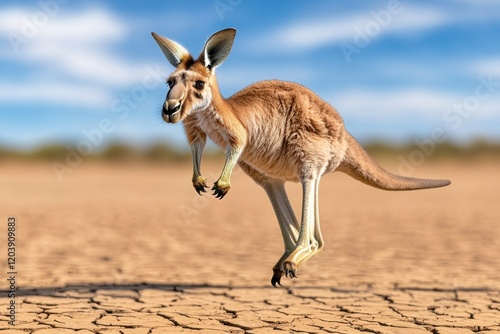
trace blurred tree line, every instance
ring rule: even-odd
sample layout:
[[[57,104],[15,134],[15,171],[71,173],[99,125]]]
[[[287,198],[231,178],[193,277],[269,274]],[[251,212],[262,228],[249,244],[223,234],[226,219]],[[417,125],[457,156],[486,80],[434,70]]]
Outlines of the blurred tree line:
[[[189,150],[178,149],[163,143],[156,143],[144,148],[135,147],[122,143],[113,143],[98,151],[85,156],[86,160],[112,161],[179,162],[191,161],[191,154]],[[500,142],[495,142],[479,139],[464,144],[448,143],[437,144],[433,152],[426,158],[430,160],[443,159],[460,159],[489,158],[500,158]],[[0,143],[0,160],[32,160],[63,161],[68,153],[67,145],[52,144],[43,146],[31,151],[14,150],[2,147]],[[369,154],[376,158],[386,158],[390,159],[401,155],[406,156],[417,150],[421,149],[415,144],[396,144],[380,141],[375,141],[362,145]],[[220,158],[225,154],[222,150],[207,150],[203,158]]]

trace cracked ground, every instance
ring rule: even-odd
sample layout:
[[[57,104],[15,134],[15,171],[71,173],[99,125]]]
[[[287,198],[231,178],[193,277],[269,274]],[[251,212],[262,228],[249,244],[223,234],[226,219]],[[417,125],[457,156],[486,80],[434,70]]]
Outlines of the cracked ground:
[[[413,176],[451,179],[453,183],[447,188],[409,192],[386,192],[370,188],[339,173],[323,177],[320,189],[320,210],[322,230],[326,245],[324,251],[299,267],[297,280],[282,279],[283,287],[276,289],[270,285],[271,268],[284,251],[279,228],[265,193],[240,171],[235,171],[230,192],[221,202],[206,194],[200,198],[191,187],[191,167],[187,165],[107,165],[86,161],[59,183],[48,164],[3,163],[0,167],[0,193],[1,221],[14,214],[18,221],[17,262],[18,280],[16,326],[8,325],[5,270],[1,269],[0,330],[1,334],[102,333],[110,334],[199,333],[415,333],[453,334],[470,333],[500,334],[500,221],[498,163],[459,164],[451,161],[417,168]],[[203,167],[204,175],[214,182],[222,167],[222,161],[206,163]],[[289,185],[290,197],[297,213],[300,207],[300,186]],[[0,267],[6,268],[6,245],[4,237],[0,241]],[[393,172],[398,167],[381,164]]]

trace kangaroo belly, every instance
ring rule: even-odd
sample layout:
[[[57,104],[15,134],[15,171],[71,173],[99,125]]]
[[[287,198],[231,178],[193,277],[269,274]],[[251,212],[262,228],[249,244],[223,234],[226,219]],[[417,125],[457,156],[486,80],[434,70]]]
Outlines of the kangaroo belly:
[[[266,142],[262,141],[249,142],[244,150],[240,159],[268,177],[279,179],[284,179],[290,181],[297,181],[298,179],[299,172],[297,164],[293,162],[286,149],[284,143],[274,143],[271,141]]]

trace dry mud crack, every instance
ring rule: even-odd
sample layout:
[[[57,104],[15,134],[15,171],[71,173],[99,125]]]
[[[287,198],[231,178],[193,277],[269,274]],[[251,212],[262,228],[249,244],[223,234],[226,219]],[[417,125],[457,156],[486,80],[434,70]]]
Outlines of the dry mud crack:
[[[142,285],[92,285],[37,289],[20,291],[17,326],[9,328],[4,321],[2,328],[10,333],[178,333],[199,331],[206,333],[264,333],[274,331],[305,333],[351,333],[360,332],[383,333],[491,333],[500,332],[500,295],[499,291],[467,290],[430,290],[392,289],[384,291],[363,290],[357,291],[339,291],[331,288],[297,287],[286,289],[277,289],[266,287],[191,285],[179,286],[140,284]]]
[[[94,333],[111,334],[204,333],[428,333],[436,334],[500,333],[500,209],[498,205],[500,186],[496,164],[485,163],[472,169],[449,164],[418,170],[419,176],[443,176],[453,180],[453,187],[412,193],[390,193],[374,190],[343,176],[328,176],[323,179],[320,194],[321,223],[326,245],[325,250],[298,269],[298,279],[282,281],[285,287],[274,289],[270,284],[271,268],[282,252],[280,232],[271,207],[262,191],[240,172],[233,176],[233,188],[223,201],[198,196],[190,187],[190,166],[141,166],[121,167],[88,163],[82,166],[62,183],[56,182],[46,165],[0,165],[0,201],[19,222],[19,252],[16,326],[8,325],[7,307],[10,301],[5,292],[4,283],[0,283],[0,332],[8,334]],[[300,188],[290,186],[290,198],[297,209],[300,205]],[[217,174],[221,166],[206,164],[206,175]],[[6,249],[3,237],[0,241],[0,253]],[[0,257],[0,267],[6,268],[5,257]]]

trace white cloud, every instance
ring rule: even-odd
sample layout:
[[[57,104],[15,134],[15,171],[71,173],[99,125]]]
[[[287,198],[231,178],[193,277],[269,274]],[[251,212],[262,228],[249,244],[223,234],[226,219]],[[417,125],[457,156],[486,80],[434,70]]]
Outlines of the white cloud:
[[[30,10],[23,8],[11,7],[13,8],[4,8],[0,14],[0,31],[6,33],[14,33],[24,37],[36,39],[41,38],[47,41],[55,42],[84,43],[119,39],[125,36],[126,29],[123,23],[116,17],[104,9],[96,7],[87,9],[82,12],[69,14],[65,12],[63,7],[52,15],[49,15],[40,8]]]
[[[417,31],[437,27],[450,23],[453,19],[448,13],[440,9],[434,8],[429,8],[413,6],[405,6],[400,14],[392,16],[395,17],[387,27],[388,28],[387,33],[406,33],[409,31]]]
[[[286,49],[303,49],[314,48],[326,44],[332,43],[336,41],[348,39],[352,34],[353,28],[366,20],[366,16],[353,16],[353,17],[337,20],[331,20],[304,22],[290,25],[269,34],[263,42],[266,48],[279,49],[285,48]],[[257,43],[262,43],[260,39]]]
[[[269,33],[264,38],[260,37],[248,44],[252,48],[258,47],[265,52],[278,53],[289,51],[306,51],[327,45],[332,45],[342,42],[354,43],[356,38],[363,34],[367,35],[370,41],[391,34],[405,34],[418,33],[424,30],[456,23],[469,22],[483,22],[488,19],[498,19],[500,15],[498,10],[491,9],[487,4],[499,4],[493,0],[484,0],[484,6],[473,5],[471,0],[466,0],[471,2],[469,6],[443,6],[439,5],[427,6],[413,4],[409,5],[405,2],[399,2],[398,11],[389,12],[388,2],[386,6],[359,14],[343,17],[327,17],[310,21],[303,21],[299,20]],[[384,11],[384,15],[376,14]]]
[[[125,86],[142,81],[145,65],[133,63],[123,58],[113,50],[114,46],[125,38],[127,34],[127,22],[102,8],[89,8],[83,12],[65,13],[62,7],[51,17],[45,15],[48,19],[44,25],[36,20],[37,15],[45,13],[40,9],[32,10],[13,8],[3,10],[0,14],[0,33],[4,33],[11,41],[15,38],[22,38],[22,42],[16,46],[11,43],[12,49],[3,51],[0,56],[12,62],[47,68],[53,73],[69,78],[71,85],[73,81],[92,82],[99,85],[107,85],[113,87]]]
[[[492,75],[498,79],[500,78],[500,58],[491,58],[487,59],[484,59],[478,60],[474,63],[469,66],[470,71],[475,74],[478,75]]]
[[[328,100],[342,115],[360,119],[375,120],[383,119],[387,120],[419,116],[420,118],[431,119],[441,122],[443,116],[448,110],[456,105],[466,106],[471,100],[471,98],[477,102],[477,106],[469,110],[471,114],[471,119],[480,120],[497,120],[499,115],[498,108],[500,104],[500,96],[497,94],[492,94],[485,100],[474,99],[475,90],[471,90],[470,94],[460,95],[450,93],[420,89],[409,89],[405,90],[380,91],[370,90],[357,90],[349,91],[336,95],[330,95]],[[462,109],[468,109],[462,106]]]
[[[246,86],[258,81],[275,79],[303,83],[314,78],[314,73],[312,69],[303,66],[301,67],[292,67],[281,64],[276,66],[254,65],[257,67],[235,66],[226,66],[222,65],[220,69],[217,70],[217,77],[220,85],[221,85],[223,92],[229,89],[233,92],[240,90]]]
[[[330,97],[329,100],[341,113],[352,115],[358,117],[366,117],[371,119],[385,117],[398,117],[417,114],[434,117],[438,113],[442,113],[455,102],[461,102],[455,95],[425,90],[396,90],[387,92],[381,91],[354,90]]]
[[[109,51],[98,48],[94,48],[87,45],[75,45],[71,46],[57,43],[53,44],[48,43],[41,47],[34,46],[27,53],[23,54],[22,59],[28,62],[48,65],[50,64],[65,74],[78,80],[85,80],[92,81],[97,84],[104,84],[114,86],[124,86],[139,82],[144,76],[143,72],[145,65],[138,65],[127,61]]]
[[[36,84],[26,84],[20,85],[4,84],[0,84],[0,102],[18,102],[20,101],[29,103],[38,102],[55,102],[68,105],[75,105],[91,107],[107,107],[110,100],[111,96],[102,90],[95,87],[71,85],[55,83],[46,84],[42,83]]]
[[[389,34],[401,34],[430,28],[448,23],[452,19],[450,15],[441,10],[434,8],[426,8],[401,4],[397,11],[391,13],[386,7],[371,11],[362,15],[358,14],[343,18],[331,18],[299,22],[289,25],[268,34],[264,40],[259,39],[250,44],[254,47],[259,45],[264,46],[264,50],[275,52],[281,52],[291,50],[307,50],[344,41],[352,43],[357,36],[364,34],[373,39]],[[378,14],[381,10],[386,14]]]
[[[500,6],[500,2],[499,4],[498,0],[448,0],[452,5],[456,5],[458,3],[463,3],[474,6],[474,7],[487,5],[491,5],[498,8]]]

